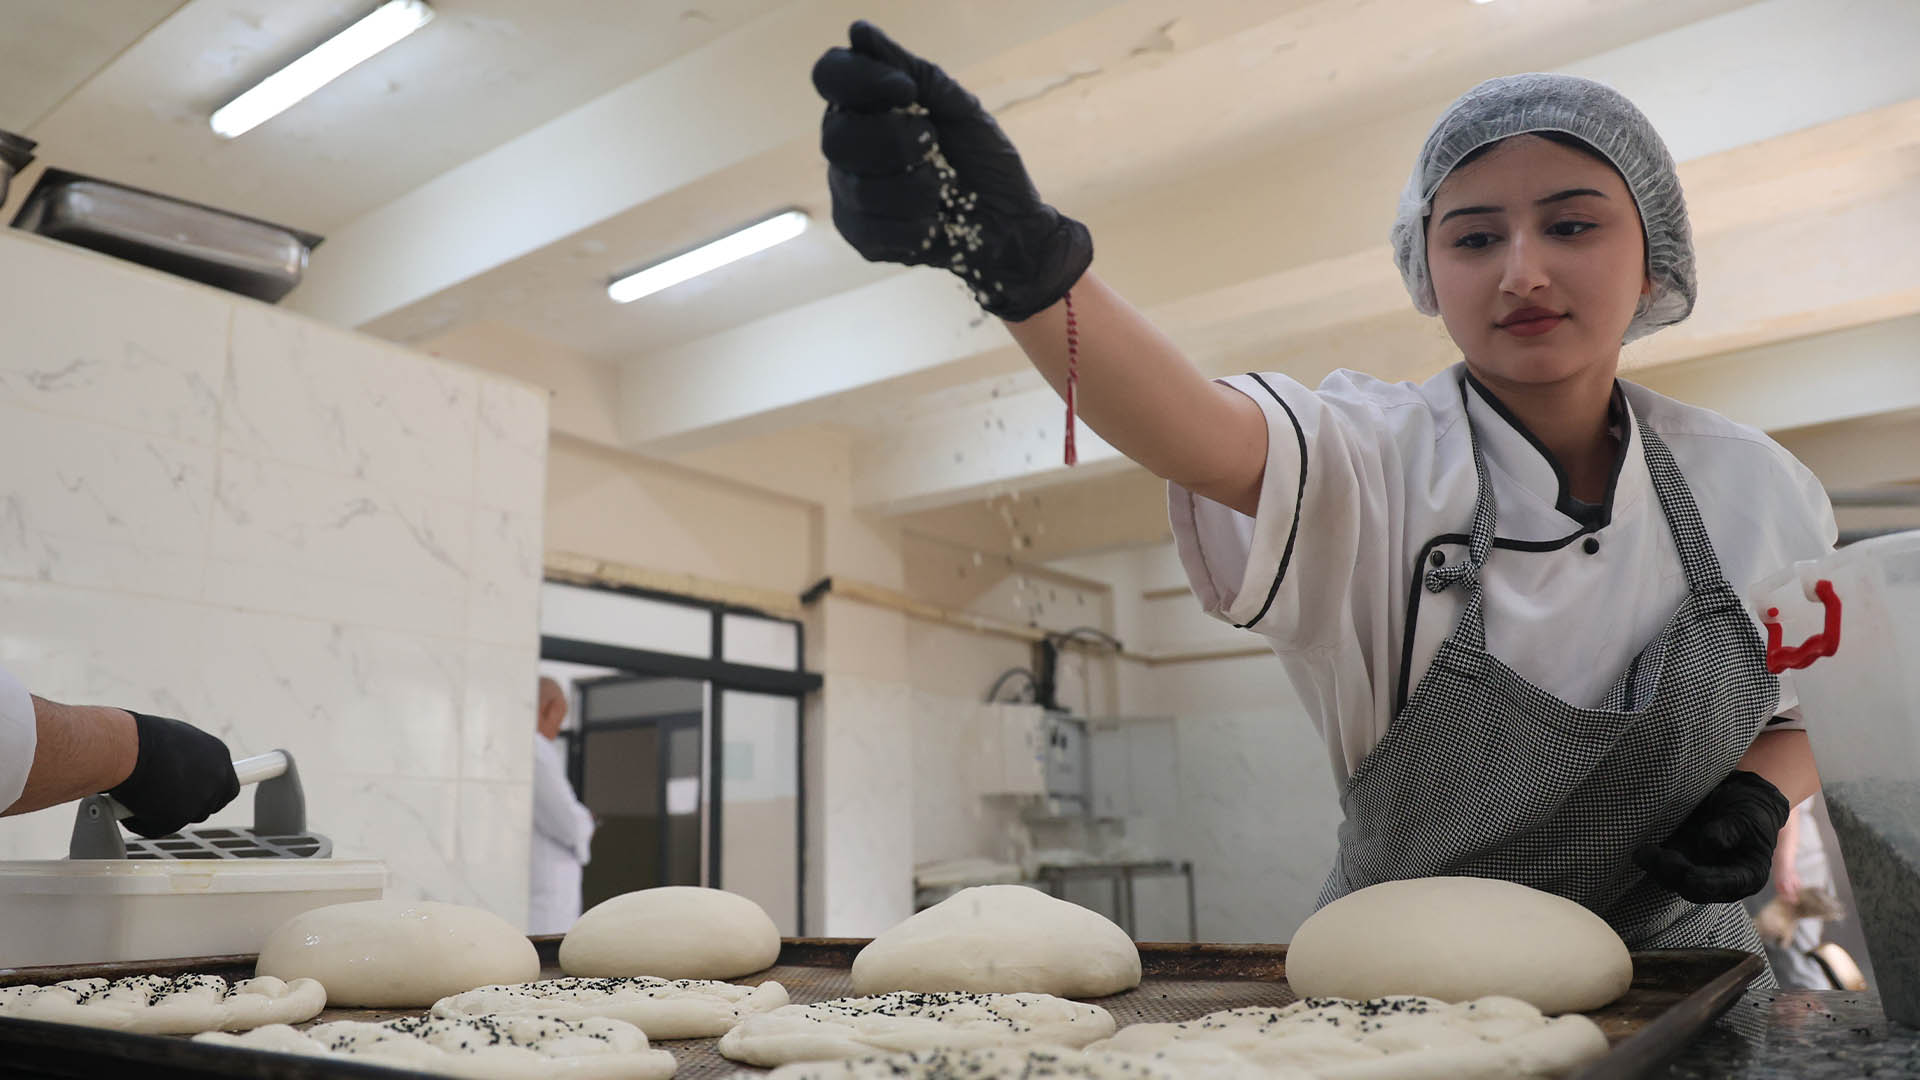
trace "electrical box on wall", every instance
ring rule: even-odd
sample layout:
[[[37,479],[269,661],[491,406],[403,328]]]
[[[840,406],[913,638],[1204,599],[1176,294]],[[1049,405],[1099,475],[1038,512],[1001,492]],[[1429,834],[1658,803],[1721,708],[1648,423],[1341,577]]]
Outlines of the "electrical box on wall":
[[[980,728],[985,744],[981,748],[981,760],[988,764],[982,779],[982,794],[1037,797],[1045,794],[1045,775],[1041,731],[1045,713],[1038,705],[982,705],[985,714]]]
[[[1078,805],[1083,812],[1086,806],[1087,784],[1087,726],[1084,720],[1063,714],[1049,712],[1046,717],[1041,730],[1044,780],[1047,798],[1060,802]]]
[[[986,748],[985,759],[998,765],[983,794],[1045,798],[1079,813],[1084,812],[1087,789],[1087,738],[1085,721],[1064,713],[1047,711],[1036,705],[988,705],[990,723],[983,725],[993,745]]]

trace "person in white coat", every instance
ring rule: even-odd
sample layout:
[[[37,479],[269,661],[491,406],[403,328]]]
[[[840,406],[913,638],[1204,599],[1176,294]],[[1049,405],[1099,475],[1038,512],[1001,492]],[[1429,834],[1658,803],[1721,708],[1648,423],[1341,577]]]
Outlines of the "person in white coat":
[[[1444,111],[1420,148],[1391,230],[1393,258],[1418,312],[1440,316],[1463,360],[1419,385],[1336,371],[1316,390],[1273,371],[1213,381],[1094,273],[1090,230],[1042,201],[1011,142],[971,92],[864,21],[814,65],[813,83],[827,102],[821,133],[836,228],[865,258],[954,271],[1066,400],[1109,444],[1168,481],[1173,531],[1193,590],[1209,614],[1266,637],[1325,742],[1345,818],[1321,903],[1383,881],[1453,875],[1501,878],[1565,896],[1604,916],[1633,949],[1717,946],[1763,951],[1739,900],[1765,886],[1778,829],[1819,783],[1790,682],[1781,679],[1740,590],[1780,566],[1829,551],[1836,535],[1830,505],[1813,474],[1763,433],[1618,379],[1622,345],[1686,319],[1697,295],[1691,231],[1673,159],[1645,116],[1616,90],[1583,78],[1527,73],[1481,83]]]
[[[575,795],[568,778],[564,753],[557,741],[569,711],[567,696],[555,679],[541,678],[533,761],[533,825],[530,858],[529,934],[562,934],[568,932],[581,913],[583,868],[590,860],[595,821],[592,813]]]

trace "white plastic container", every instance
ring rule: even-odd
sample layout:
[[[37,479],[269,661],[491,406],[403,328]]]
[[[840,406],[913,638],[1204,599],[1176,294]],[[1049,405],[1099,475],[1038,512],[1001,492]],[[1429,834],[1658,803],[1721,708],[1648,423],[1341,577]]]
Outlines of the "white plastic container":
[[[1768,633],[1770,666],[1790,672],[1802,708],[1827,803],[1860,911],[1885,1011],[1893,1019],[1920,1026],[1920,530],[1878,537],[1789,568],[1757,585],[1750,596]]]
[[[257,953],[268,934],[287,919],[313,908],[347,902],[382,898],[387,877],[385,864],[375,860],[279,859],[271,860],[48,860],[0,862],[0,968],[136,961]]]
[[[1802,704],[1823,781],[1920,778],[1920,530],[1893,534],[1855,544],[1817,560],[1802,561],[1759,583],[1751,595],[1763,622],[1778,623],[1777,646],[1771,653],[1786,660]],[[1831,621],[1837,640],[1825,641],[1830,612],[1818,593],[1822,581],[1830,583],[1833,599]]]

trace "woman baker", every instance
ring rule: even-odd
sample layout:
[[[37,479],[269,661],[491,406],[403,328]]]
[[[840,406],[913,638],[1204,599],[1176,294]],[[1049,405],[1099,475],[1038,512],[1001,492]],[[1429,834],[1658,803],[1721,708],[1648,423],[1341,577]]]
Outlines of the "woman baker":
[[[1174,534],[1194,591],[1209,613],[1268,638],[1325,742],[1346,816],[1321,903],[1382,881],[1440,875],[1494,876],[1572,898],[1606,918],[1632,948],[1719,946],[1762,952],[1740,899],[1764,887],[1778,829],[1819,783],[1790,689],[1768,670],[1763,642],[1738,589],[1783,565],[1830,550],[1836,531],[1824,490],[1806,468],[1760,432],[1617,379],[1622,345],[1687,318],[1696,294],[1691,234],[1673,160],[1646,118],[1620,94],[1594,81],[1543,73],[1492,79],[1447,108],[1421,148],[1392,228],[1394,257],[1417,310],[1441,317],[1463,360],[1423,384],[1395,384],[1340,370],[1313,389],[1271,372],[1211,381],[1096,275],[1089,231],[1041,201],[1011,144],[971,93],[864,22],[815,65],[836,227],[865,258],[952,269],[1101,437],[1168,482]]]

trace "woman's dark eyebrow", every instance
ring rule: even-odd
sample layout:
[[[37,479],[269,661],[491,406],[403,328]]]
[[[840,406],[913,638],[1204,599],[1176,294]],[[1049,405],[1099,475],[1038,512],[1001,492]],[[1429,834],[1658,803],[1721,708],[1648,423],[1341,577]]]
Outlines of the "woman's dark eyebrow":
[[[1536,200],[1534,205],[1545,205],[1577,197],[1589,196],[1606,198],[1606,194],[1591,187],[1565,190]],[[1442,224],[1455,217],[1462,216],[1503,212],[1503,208],[1495,206],[1470,206],[1455,209],[1448,212],[1439,220]]]
[[[1565,190],[1535,201],[1535,205],[1545,205],[1577,197],[1588,196],[1608,198],[1603,192],[1589,188],[1578,188]]]

